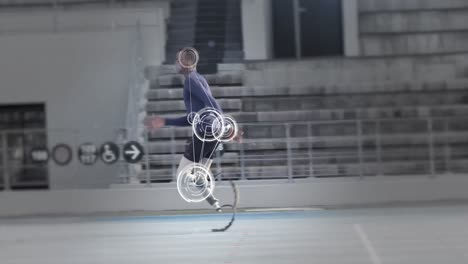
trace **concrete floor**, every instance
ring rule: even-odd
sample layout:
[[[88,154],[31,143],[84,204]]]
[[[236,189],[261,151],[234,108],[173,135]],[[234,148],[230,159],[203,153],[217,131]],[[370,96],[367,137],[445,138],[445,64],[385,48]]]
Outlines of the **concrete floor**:
[[[326,263],[333,264],[344,263],[369,264],[392,263],[398,264],[435,263],[468,263],[468,205],[439,205],[437,206],[323,210],[321,211],[241,213],[232,228],[226,233],[211,233],[209,229],[223,226],[228,220],[228,215],[194,215],[131,217],[43,218],[11,219],[0,220],[0,263],[5,264],[62,264],[66,263],[141,264],[173,263],[177,264],[240,263],[264,264],[281,263]]]

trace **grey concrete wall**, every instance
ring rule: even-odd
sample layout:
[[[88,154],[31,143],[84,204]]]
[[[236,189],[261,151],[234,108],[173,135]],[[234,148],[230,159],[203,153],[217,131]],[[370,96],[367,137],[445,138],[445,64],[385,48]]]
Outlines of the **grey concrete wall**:
[[[55,10],[51,9],[17,9],[13,10],[5,9],[0,11],[0,34],[4,36],[9,35],[63,33],[95,32],[126,31],[130,30],[139,23],[145,32],[144,41],[146,43],[143,47],[147,56],[145,57],[147,65],[160,65],[160,58],[164,56],[164,50],[166,38],[166,32],[165,20],[169,15],[169,1],[163,0],[159,0],[148,4],[143,3],[129,4],[125,7],[91,6],[80,7]]]
[[[0,63],[0,79],[2,83],[2,92],[0,104],[45,102],[46,108],[46,117],[49,148],[62,141],[74,146],[86,142],[100,143],[104,140],[113,140],[115,136],[115,129],[124,126],[127,101],[127,85],[129,80],[130,36],[128,32],[108,33],[20,36],[2,37],[0,43],[0,51],[2,59]],[[52,188],[67,188],[105,186],[111,182],[115,170],[106,166],[83,167],[77,163],[75,151],[75,161],[67,167],[58,167],[50,163]]]
[[[440,33],[418,34],[389,35],[367,36],[361,36],[361,47],[362,55],[367,56],[396,55],[413,55],[436,54],[466,52],[468,51],[467,42],[468,44],[468,31],[464,32],[446,32]]]
[[[242,0],[241,4],[243,39],[244,55],[246,60],[264,60],[272,57],[272,31],[271,4],[271,0]]]
[[[359,33],[359,19],[358,4],[358,0],[347,0],[343,1],[342,8],[343,23],[344,55],[349,57],[360,56]]]
[[[60,32],[54,33],[49,30],[38,30],[39,22],[33,18],[39,13],[32,13],[30,18],[26,12],[20,16],[1,16],[1,29],[10,33],[0,36],[0,79],[1,85],[0,104],[25,103],[42,102],[46,104],[46,117],[49,148],[62,141],[74,147],[74,160],[68,167],[57,167],[53,162],[49,165],[51,186],[56,189],[69,188],[92,188],[105,187],[114,182],[117,176],[116,171],[117,167],[104,165],[100,161],[97,166],[87,167],[79,164],[76,159],[76,147],[80,144],[86,142],[101,144],[109,140],[116,140],[116,129],[124,127],[127,107],[127,99],[132,60],[131,55],[135,46],[135,29],[130,27],[121,27],[111,30],[100,27],[106,20],[108,13],[104,12],[103,17],[99,20],[99,12],[71,12],[62,25],[69,25]],[[153,26],[143,27],[143,50],[146,64],[160,64],[163,58],[165,42],[163,28],[154,25],[158,20],[152,20]],[[121,12],[117,17],[134,25],[139,16],[132,12]],[[164,12],[152,12],[156,17]],[[47,14],[42,14],[44,18],[48,18]],[[15,17],[15,21],[7,19]],[[80,22],[83,27],[79,28]]]
[[[464,8],[468,7],[468,2],[464,0],[407,0],[384,0],[386,1],[378,0],[359,0],[359,7],[360,11],[381,11],[404,10],[414,10],[429,9],[452,8]]]
[[[434,178],[422,176],[412,176],[372,177],[361,180],[357,178],[308,181],[302,181],[298,180],[294,183],[288,184],[284,181],[267,182],[249,181],[249,183],[240,185],[240,208],[302,207],[313,206],[360,205],[399,202],[431,201],[438,200],[467,199],[468,178],[464,175],[439,175]],[[0,193],[0,216],[59,214],[79,214],[132,211],[151,211],[201,209],[206,209],[210,208],[206,202],[198,203],[187,203],[179,195],[174,184],[160,184],[154,188],[133,188],[126,186],[121,189],[73,190],[64,190],[45,192],[28,192],[22,193],[8,192]],[[230,186],[217,186],[214,193],[223,202],[231,203],[233,195]]]
[[[445,10],[439,10],[415,12],[375,13],[361,14],[360,19],[360,33],[394,33],[417,32],[451,31],[462,30],[468,30],[468,9],[461,9],[448,12]]]

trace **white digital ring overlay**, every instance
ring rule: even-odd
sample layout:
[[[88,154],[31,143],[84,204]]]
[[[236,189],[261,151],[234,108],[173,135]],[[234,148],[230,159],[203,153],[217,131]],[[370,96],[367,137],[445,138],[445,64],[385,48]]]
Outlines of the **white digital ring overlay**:
[[[221,137],[223,136],[225,128],[224,129],[225,124],[223,115],[219,113],[216,109],[210,108],[205,108],[201,110],[194,116],[192,124],[192,129],[194,133],[200,141],[206,142],[221,141]]]
[[[199,59],[199,55],[197,51],[193,48],[184,48],[178,53],[178,57],[177,60],[181,67],[190,69],[191,68],[195,68],[198,63]],[[185,54],[190,52],[193,53],[195,57],[195,61],[191,64],[190,65],[186,65],[184,64],[182,59]]]
[[[211,196],[215,187],[215,181],[213,176],[207,168],[200,164],[194,163],[187,166],[181,170],[177,177],[177,188],[180,195],[186,202],[193,203],[205,201],[207,197]]]
[[[238,133],[238,127],[237,123],[233,117],[228,115],[225,115],[224,118],[224,128],[222,137],[220,139],[221,142],[229,142],[233,140],[237,135]]]
[[[188,114],[187,117],[187,122],[191,125],[193,124],[193,120],[194,120],[197,114],[196,112],[192,112]]]

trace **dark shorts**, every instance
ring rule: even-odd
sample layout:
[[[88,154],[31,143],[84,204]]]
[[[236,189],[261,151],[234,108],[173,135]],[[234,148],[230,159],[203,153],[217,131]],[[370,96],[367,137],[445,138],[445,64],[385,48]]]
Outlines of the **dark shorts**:
[[[213,159],[216,155],[216,151],[220,143],[216,140],[212,142],[203,142],[200,140],[195,136],[193,136],[191,140],[190,139],[185,149],[184,157],[193,162],[199,162],[203,158],[208,158]]]

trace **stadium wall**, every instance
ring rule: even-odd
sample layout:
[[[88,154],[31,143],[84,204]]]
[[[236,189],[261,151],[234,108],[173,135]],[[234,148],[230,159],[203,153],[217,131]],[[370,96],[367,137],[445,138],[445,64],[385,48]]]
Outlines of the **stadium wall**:
[[[384,177],[335,179],[311,181],[297,181],[293,183],[287,183],[283,181],[268,182],[262,181],[252,181],[240,184],[240,208],[305,207],[324,208],[340,206],[357,206],[386,205],[404,202],[404,204],[440,201],[451,202],[468,199],[468,178],[464,175],[450,175],[446,174],[428,177],[420,176],[400,176]],[[4,217],[34,215],[60,215],[122,213],[135,212],[140,214],[146,211],[164,211],[204,209],[210,208],[206,202],[198,203],[187,203],[179,195],[174,184],[159,184],[153,188],[133,188],[127,187],[120,189],[84,189],[22,192],[0,192],[0,216]],[[216,186],[215,194],[222,202],[231,203],[233,195],[230,186]]]
[[[163,61],[165,42],[165,17],[168,13],[168,2],[157,3],[154,7],[133,8],[67,10],[57,15],[48,10],[10,11],[2,11],[0,18],[0,78],[2,86],[0,100],[1,104],[45,103],[49,148],[58,143],[66,143],[75,147],[81,143],[90,142],[97,144],[115,140],[117,129],[124,127],[127,105],[128,90],[136,35],[135,26],[139,20],[142,27],[144,65],[158,65]],[[115,180],[116,167],[102,165],[86,166],[78,164],[75,152],[73,162],[65,167],[57,167],[52,161],[49,167],[51,189],[75,188],[95,188],[106,187]]]

